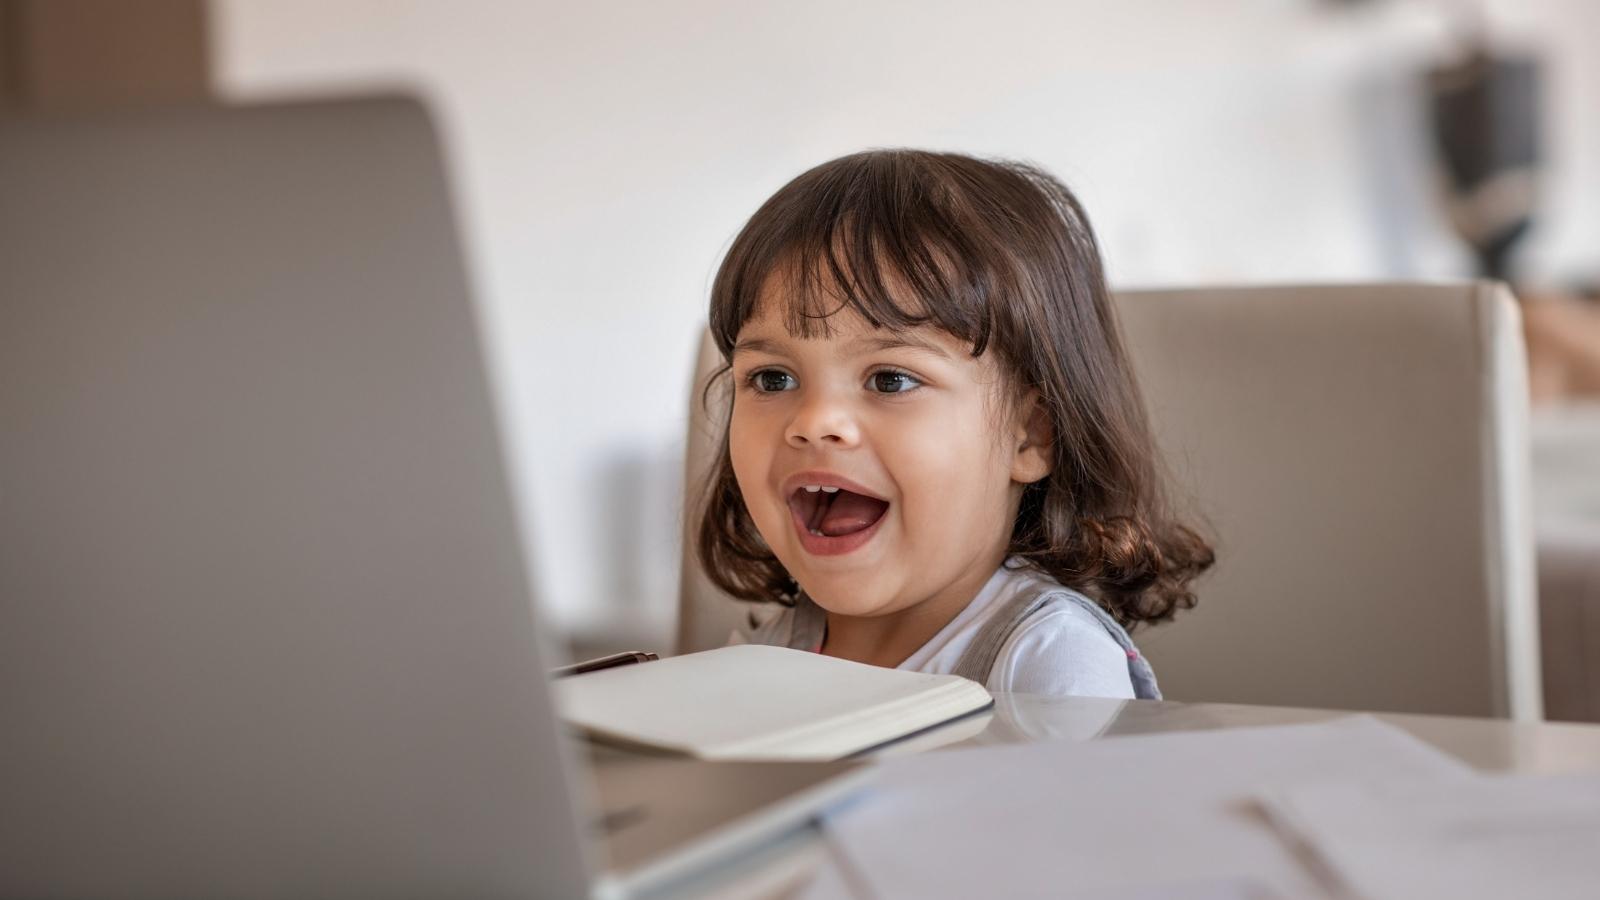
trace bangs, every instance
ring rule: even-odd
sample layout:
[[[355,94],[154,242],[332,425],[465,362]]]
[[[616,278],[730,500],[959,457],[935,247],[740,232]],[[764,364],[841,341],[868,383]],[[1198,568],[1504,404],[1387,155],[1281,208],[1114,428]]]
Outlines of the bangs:
[[[788,333],[801,339],[832,335],[832,316],[844,310],[852,311],[873,327],[897,332],[931,324],[971,345],[973,357],[984,353],[994,328],[993,294],[1005,287],[1006,255],[983,237],[990,233],[972,199],[961,195],[959,179],[930,154],[879,151],[849,156],[815,168],[789,183],[758,210],[730,248],[712,288],[711,331],[725,356],[730,354],[739,332],[764,303],[778,303]]]

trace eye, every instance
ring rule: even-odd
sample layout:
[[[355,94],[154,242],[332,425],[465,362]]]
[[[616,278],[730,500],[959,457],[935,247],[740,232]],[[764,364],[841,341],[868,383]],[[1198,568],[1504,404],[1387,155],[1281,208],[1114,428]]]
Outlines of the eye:
[[[908,392],[923,385],[921,381],[911,374],[896,370],[883,370],[871,374],[868,379],[867,384],[868,389],[877,392],[889,394]]]
[[[776,393],[794,389],[797,385],[796,378],[778,369],[759,369],[746,376],[746,382],[759,393]]]

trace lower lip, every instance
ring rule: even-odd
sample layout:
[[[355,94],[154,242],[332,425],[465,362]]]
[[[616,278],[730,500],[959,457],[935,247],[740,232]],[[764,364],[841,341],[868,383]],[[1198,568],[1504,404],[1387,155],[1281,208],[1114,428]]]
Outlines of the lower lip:
[[[810,554],[816,556],[837,556],[850,553],[866,544],[875,534],[887,516],[888,509],[871,525],[859,531],[844,535],[836,536],[817,535],[812,533],[796,511],[791,508],[791,515],[799,536],[803,548]]]

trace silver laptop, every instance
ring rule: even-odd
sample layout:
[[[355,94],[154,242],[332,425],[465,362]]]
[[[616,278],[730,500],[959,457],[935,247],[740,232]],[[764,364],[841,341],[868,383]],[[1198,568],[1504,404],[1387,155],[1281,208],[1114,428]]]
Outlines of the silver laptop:
[[[722,765],[611,753],[593,767],[553,718],[466,282],[435,138],[423,111],[410,101],[382,100],[248,108],[148,111],[90,118],[0,120],[0,897],[574,897],[602,889],[657,887],[731,851],[795,827],[855,785],[853,764]]]

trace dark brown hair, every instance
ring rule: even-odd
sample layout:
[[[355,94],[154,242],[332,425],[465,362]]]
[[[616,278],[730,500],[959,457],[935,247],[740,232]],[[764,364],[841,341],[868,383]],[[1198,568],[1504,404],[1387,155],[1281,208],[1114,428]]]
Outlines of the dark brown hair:
[[[830,315],[848,307],[874,327],[895,330],[932,325],[970,344],[974,358],[992,350],[1011,385],[1036,389],[1052,426],[1054,470],[1024,490],[1008,551],[1046,574],[1094,598],[1125,626],[1161,621],[1196,603],[1189,582],[1213,563],[1212,550],[1198,532],[1170,517],[1147,418],[1122,345],[1094,236],[1082,207],[1063,184],[1031,164],[911,150],[873,150],[829,161],[796,177],[763,204],[736,237],[713,280],[709,328],[726,362],[743,325],[755,314],[761,290],[775,273],[788,278],[786,325],[795,335],[827,334]],[[731,463],[725,422],[700,521],[697,552],[710,580],[724,591],[746,600],[782,600],[794,596],[795,583],[758,533],[740,494]],[[725,365],[705,388],[725,382]]]

